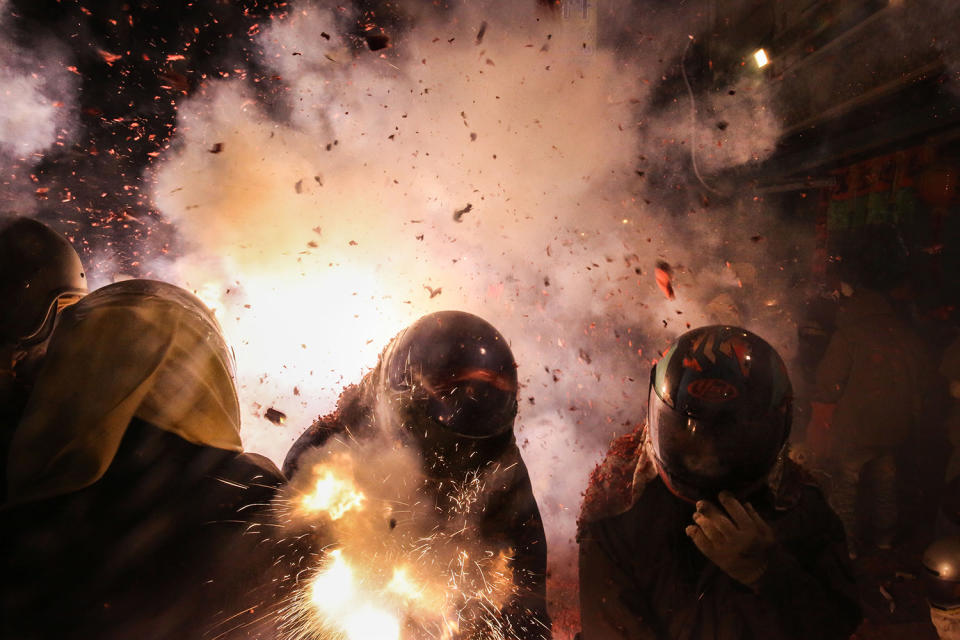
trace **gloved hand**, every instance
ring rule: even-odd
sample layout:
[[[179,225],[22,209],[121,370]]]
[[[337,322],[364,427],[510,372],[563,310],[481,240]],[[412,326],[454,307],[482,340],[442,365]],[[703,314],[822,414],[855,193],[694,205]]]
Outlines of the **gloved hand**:
[[[749,503],[742,505],[730,492],[720,492],[719,500],[726,514],[716,505],[707,501],[699,501],[693,517],[695,524],[686,527],[686,533],[706,557],[732,578],[749,587],[753,587],[766,571],[769,551],[776,541],[773,530],[757,513]]]

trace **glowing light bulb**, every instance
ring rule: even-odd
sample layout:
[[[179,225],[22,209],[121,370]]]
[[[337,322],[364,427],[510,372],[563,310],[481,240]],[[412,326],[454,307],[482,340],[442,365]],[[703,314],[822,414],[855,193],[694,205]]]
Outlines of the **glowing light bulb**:
[[[762,68],[769,64],[769,60],[768,56],[766,52],[762,47],[752,54],[754,58],[758,67],[758,68]]]

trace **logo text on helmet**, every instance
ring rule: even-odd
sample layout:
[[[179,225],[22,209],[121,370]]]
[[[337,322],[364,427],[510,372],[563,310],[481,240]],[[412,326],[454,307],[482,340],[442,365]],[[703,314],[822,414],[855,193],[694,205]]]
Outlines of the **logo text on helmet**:
[[[720,379],[708,378],[703,378],[691,382],[687,387],[687,392],[692,396],[698,399],[710,402],[723,402],[731,400],[735,398],[739,395],[737,388],[729,382]]]

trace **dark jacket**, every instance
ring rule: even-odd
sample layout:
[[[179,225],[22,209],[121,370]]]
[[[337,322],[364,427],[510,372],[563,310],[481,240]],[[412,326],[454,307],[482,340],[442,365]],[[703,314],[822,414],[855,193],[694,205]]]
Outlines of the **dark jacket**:
[[[278,540],[271,524],[271,501],[284,478],[271,462],[261,456],[195,445],[136,419],[128,427],[115,458],[105,474],[91,486],[68,494],[0,510],[0,547],[3,565],[3,637],[22,638],[132,639],[271,638],[277,614],[294,587],[297,571],[310,560],[305,541]]]
[[[503,616],[512,628],[512,637],[534,640],[550,637],[550,622],[546,605],[547,545],[541,517],[535,499],[527,470],[511,432],[499,443],[493,444],[478,457],[488,461],[477,472],[486,476],[481,520],[478,524],[480,538],[503,549],[512,549],[514,578],[518,594],[502,609]],[[361,441],[374,435],[377,429],[372,413],[364,401],[360,387],[352,386],[343,391],[336,412],[320,419],[305,431],[292,446],[285,459],[283,469],[291,479],[298,470],[298,462],[305,453],[322,446],[332,437],[348,434],[351,441]],[[449,486],[449,478],[432,477],[428,474],[426,486],[436,487],[434,498],[438,511],[454,509],[442,487]],[[462,470],[461,478],[468,470]]]
[[[671,494],[657,475],[636,434],[621,439],[592,478],[580,524],[580,588],[583,640],[837,640],[850,637],[860,619],[855,584],[847,560],[842,526],[818,490],[793,463],[786,462],[775,488],[750,500],[759,513],[773,528],[778,542],[770,554],[768,567],[755,592],[735,581],[710,562],[685,534],[695,507]]]
[[[924,348],[918,336],[898,318],[887,299],[879,293],[863,290],[857,292],[841,309],[837,317],[837,328],[817,369],[813,401],[837,405],[830,426],[834,450],[842,453],[870,449],[886,449],[898,446],[908,437],[922,414],[924,397],[929,387],[924,368]]]

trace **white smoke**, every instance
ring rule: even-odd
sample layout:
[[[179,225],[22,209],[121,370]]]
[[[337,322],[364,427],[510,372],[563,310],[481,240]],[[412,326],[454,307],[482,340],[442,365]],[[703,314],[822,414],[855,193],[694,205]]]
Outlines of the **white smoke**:
[[[21,215],[34,206],[30,198],[34,188],[29,179],[31,169],[44,152],[67,143],[74,119],[73,100],[77,85],[67,68],[68,63],[62,47],[52,40],[45,40],[42,46],[28,50],[18,45],[15,39],[6,1],[0,3],[0,181],[4,192],[0,199],[3,208],[16,210]]]
[[[344,17],[341,10],[304,2],[261,34],[265,63],[283,79],[287,116],[269,115],[240,81],[213,81],[179,110],[177,141],[155,175],[154,199],[191,245],[171,276],[214,305],[238,357],[246,446],[281,461],[289,445],[317,415],[331,410],[343,385],[358,381],[391,336],[424,313],[451,307],[488,318],[512,342],[522,384],[517,434],[547,527],[555,596],[574,609],[568,587],[575,581],[575,519],[588,475],[610,439],[642,422],[649,366],[671,337],[714,318],[706,305],[715,290],[737,289],[738,273],[726,264],[743,258],[729,245],[722,212],[698,210],[680,221],[648,197],[640,159],[657,157],[658,178],[683,183],[685,152],[692,122],[685,107],[667,111],[654,126],[639,116],[651,88],[640,80],[665,64],[655,59],[624,59],[603,48],[584,55],[580,32],[566,34],[564,21],[506,3],[475,3],[442,21],[423,19],[385,51],[355,53],[336,27]],[[778,133],[760,92],[741,88],[745,98],[704,106],[731,125],[724,134],[707,121],[700,137],[707,170],[730,166],[768,154]],[[652,276],[658,258],[672,263],[677,300],[669,301]],[[262,417],[269,406],[287,413],[286,426],[273,425]],[[759,211],[746,209],[731,215],[752,225]],[[751,226],[747,236],[760,233],[767,222]],[[679,202],[697,202],[687,193],[677,193]]]

